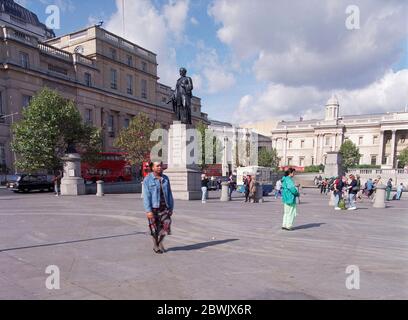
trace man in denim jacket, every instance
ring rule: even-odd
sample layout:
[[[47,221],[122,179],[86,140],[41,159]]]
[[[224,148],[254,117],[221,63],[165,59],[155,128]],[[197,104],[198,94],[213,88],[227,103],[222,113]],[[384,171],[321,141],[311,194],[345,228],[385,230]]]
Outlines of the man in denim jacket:
[[[153,248],[154,252],[159,253],[164,253],[165,249],[163,244],[164,238],[166,235],[171,233],[171,217],[173,213],[174,203],[169,178],[163,174],[162,162],[154,162],[150,164],[152,172],[147,176],[145,178],[143,182],[143,192],[144,206],[149,222],[149,226],[153,240],[154,247]]]

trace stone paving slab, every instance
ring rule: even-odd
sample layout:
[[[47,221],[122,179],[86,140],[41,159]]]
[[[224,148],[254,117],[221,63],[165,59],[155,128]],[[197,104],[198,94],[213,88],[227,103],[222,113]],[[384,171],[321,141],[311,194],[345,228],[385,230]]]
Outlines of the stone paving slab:
[[[281,231],[282,203],[270,197],[265,198],[266,202],[257,204],[243,203],[242,198],[234,198],[232,202],[219,202],[218,193],[212,192],[210,200],[204,205],[199,201],[177,201],[173,222],[173,235],[166,238],[167,254],[157,255],[152,251],[140,194],[72,197],[58,197],[45,193],[15,194],[0,189],[0,299],[408,299],[408,200],[388,202],[388,209],[373,209],[370,202],[359,203],[356,211],[334,211],[328,204],[328,197],[322,196],[314,189],[304,189],[295,231]],[[58,265],[61,275],[61,290],[47,290],[45,268],[50,265]],[[360,270],[360,290],[348,290],[345,285],[347,275],[345,271],[348,265],[357,265]]]

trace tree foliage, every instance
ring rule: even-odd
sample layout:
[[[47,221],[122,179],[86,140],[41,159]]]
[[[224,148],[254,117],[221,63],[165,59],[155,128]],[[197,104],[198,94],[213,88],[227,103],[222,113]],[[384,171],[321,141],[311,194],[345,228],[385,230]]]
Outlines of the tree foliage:
[[[115,147],[119,148],[126,153],[125,159],[132,165],[141,165],[142,162],[150,160],[150,152],[157,142],[149,140],[153,131],[160,128],[160,124],[150,120],[148,116],[144,113],[140,113],[135,117],[134,117],[127,128],[122,129],[114,143]]]
[[[398,157],[399,163],[398,161],[398,166],[401,168],[403,168],[408,165],[408,147],[401,151],[399,156]]]
[[[357,146],[350,140],[346,140],[341,146],[340,149],[340,153],[342,157],[343,165],[344,169],[350,168],[358,164],[360,160],[361,156],[361,155]]]
[[[199,166],[202,170],[206,169],[207,165],[210,164],[220,163],[222,161],[223,151],[223,144],[220,140],[211,130],[206,130],[208,129],[208,125],[201,121],[197,123],[196,128],[201,135],[200,157],[201,163]]]
[[[259,166],[268,167],[274,169],[275,171],[279,164],[279,160],[277,151],[275,148],[271,149],[264,148],[260,148],[259,152],[258,153],[258,162]]]
[[[35,95],[27,108],[22,111],[22,119],[13,125],[13,138],[12,147],[17,156],[16,167],[21,170],[28,172],[35,172],[39,170],[54,170],[62,167],[62,163],[61,159],[67,151],[68,146],[74,147],[86,159],[93,159],[100,150],[102,145],[101,134],[99,130],[95,128],[83,123],[80,113],[73,102],[64,98],[57,92],[47,88],[44,88]]]

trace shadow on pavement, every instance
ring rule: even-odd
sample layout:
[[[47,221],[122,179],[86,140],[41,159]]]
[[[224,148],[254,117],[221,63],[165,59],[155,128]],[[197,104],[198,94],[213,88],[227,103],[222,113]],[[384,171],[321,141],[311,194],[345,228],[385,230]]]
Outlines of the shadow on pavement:
[[[208,247],[212,246],[219,245],[230,242],[237,241],[240,239],[225,239],[227,240],[222,240],[212,241],[194,244],[192,245],[183,246],[168,248],[167,252],[168,251],[184,251],[197,250]]]
[[[134,233],[122,234],[118,235],[104,236],[91,238],[74,240],[57,242],[51,243],[40,244],[38,245],[25,246],[10,248],[0,249],[0,252],[13,251],[27,249],[45,247],[46,247],[69,244],[78,243],[91,241],[108,239],[124,237],[146,234],[146,232],[132,232]]]
[[[327,223],[310,223],[312,224],[307,224],[291,228],[293,229],[291,230],[296,230],[307,229],[321,227],[319,226],[323,225]]]

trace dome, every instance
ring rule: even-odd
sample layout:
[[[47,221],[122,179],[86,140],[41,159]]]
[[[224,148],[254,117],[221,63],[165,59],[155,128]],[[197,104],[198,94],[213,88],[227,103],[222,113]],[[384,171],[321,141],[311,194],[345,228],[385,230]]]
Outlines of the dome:
[[[326,106],[339,106],[339,102],[337,96],[333,94],[331,98],[327,101]]]

